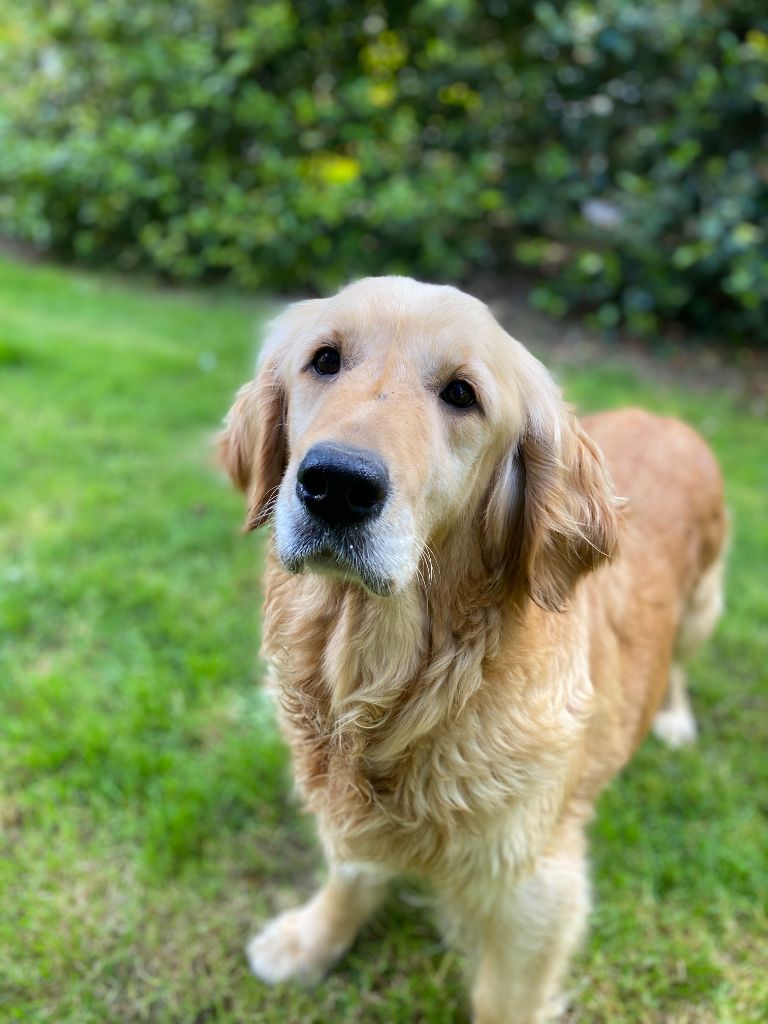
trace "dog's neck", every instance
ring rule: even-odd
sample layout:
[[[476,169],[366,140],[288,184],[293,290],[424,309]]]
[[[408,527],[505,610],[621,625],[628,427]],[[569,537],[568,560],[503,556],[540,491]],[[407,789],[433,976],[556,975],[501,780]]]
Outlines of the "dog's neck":
[[[481,686],[486,668],[498,650],[502,619],[500,594],[487,588],[488,570],[480,565],[478,552],[466,552],[466,563],[450,576],[440,573],[440,559],[430,575],[426,570],[399,595],[383,598],[374,596],[355,583],[316,576],[289,577],[273,560],[270,585],[290,594],[290,602],[270,601],[268,589],[265,648],[276,663],[288,699],[300,701],[305,713],[311,713],[323,731],[332,733],[350,753],[357,752],[370,764],[383,770],[429,734],[457,717]]]

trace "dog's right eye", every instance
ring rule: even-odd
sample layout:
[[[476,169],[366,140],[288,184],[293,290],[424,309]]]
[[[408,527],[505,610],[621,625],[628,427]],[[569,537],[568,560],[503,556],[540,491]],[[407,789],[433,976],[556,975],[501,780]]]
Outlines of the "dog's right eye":
[[[339,373],[340,369],[340,356],[338,350],[330,346],[324,346],[317,351],[314,356],[311,364],[317,373],[321,375],[334,375]]]
[[[476,404],[476,395],[471,385],[466,381],[462,379],[455,379],[448,384],[440,394],[443,401],[452,406],[459,409],[466,409]]]

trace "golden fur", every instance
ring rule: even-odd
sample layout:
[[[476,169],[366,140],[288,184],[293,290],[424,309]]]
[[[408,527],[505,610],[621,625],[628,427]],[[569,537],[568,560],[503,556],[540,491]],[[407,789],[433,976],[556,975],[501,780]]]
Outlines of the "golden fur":
[[[685,424],[629,409],[576,421],[539,362],[504,332],[482,304],[454,289],[423,285],[403,277],[358,281],[330,299],[297,304],[275,322],[256,379],[241,390],[222,437],[222,459],[247,498],[249,529],[278,518],[266,574],[264,646],[300,793],[316,817],[331,871],[328,883],[310,903],[277,919],[249,945],[250,965],[266,981],[317,980],[347,948],[397,872],[416,875],[431,882],[449,935],[467,950],[473,969],[472,999],[475,1024],[537,1024],[557,1009],[558,984],[584,925],[589,903],[583,831],[598,792],[626,762],[656,717],[659,734],[673,744],[694,738],[682,662],[713,628],[719,610],[726,529],[720,473],[706,444]],[[381,455],[389,467],[394,492],[374,539],[381,591],[373,594],[351,570],[288,572],[278,557],[291,535],[296,467],[311,445],[323,440],[360,445]],[[440,389],[455,376],[471,381],[482,408],[460,413],[439,401]],[[319,379],[306,367],[314,351],[331,339],[342,353],[342,371],[331,380]]]

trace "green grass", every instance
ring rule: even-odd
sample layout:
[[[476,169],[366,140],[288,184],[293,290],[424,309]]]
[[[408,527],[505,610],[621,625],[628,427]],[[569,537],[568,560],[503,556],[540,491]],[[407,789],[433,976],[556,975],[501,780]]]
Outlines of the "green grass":
[[[336,973],[317,992],[268,991],[247,974],[241,947],[259,921],[310,891],[322,866],[310,826],[294,805],[285,755],[257,685],[258,577],[264,538],[240,536],[241,501],[210,465],[206,442],[252,362],[255,327],[271,310],[229,294],[165,292],[95,276],[0,262],[0,1020],[65,1024],[114,1021],[288,1024],[299,1022],[459,1022],[467,1019],[459,959],[446,949],[404,887]],[[766,882],[768,593],[764,576],[768,551],[768,429],[726,395],[700,394],[604,362],[589,370],[568,370],[568,392],[585,409],[633,402],[681,414],[704,431],[723,460],[735,522],[727,615],[714,641],[692,667],[702,743],[690,752],[669,753],[651,740],[602,801],[593,844],[596,909],[589,943],[572,975],[580,996],[571,1021],[635,1024],[642,1022],[758,1022],[768,1019]]]

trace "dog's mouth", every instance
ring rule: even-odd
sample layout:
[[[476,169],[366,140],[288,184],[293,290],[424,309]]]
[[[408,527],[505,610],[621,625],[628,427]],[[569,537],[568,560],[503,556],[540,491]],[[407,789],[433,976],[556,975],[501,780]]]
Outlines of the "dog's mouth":
[[[277,553],[286,569],[293,573],[312,572],[362,584],[368,591],[377,596],[389,596],[395,588],[395,580],[379,566],[373,550],[374,546],[366,531],[358,527],[344,528],[332,528],[319,523],[307,522],[300,529],[292,531],[292,543],[288,545],[277,543]]]

